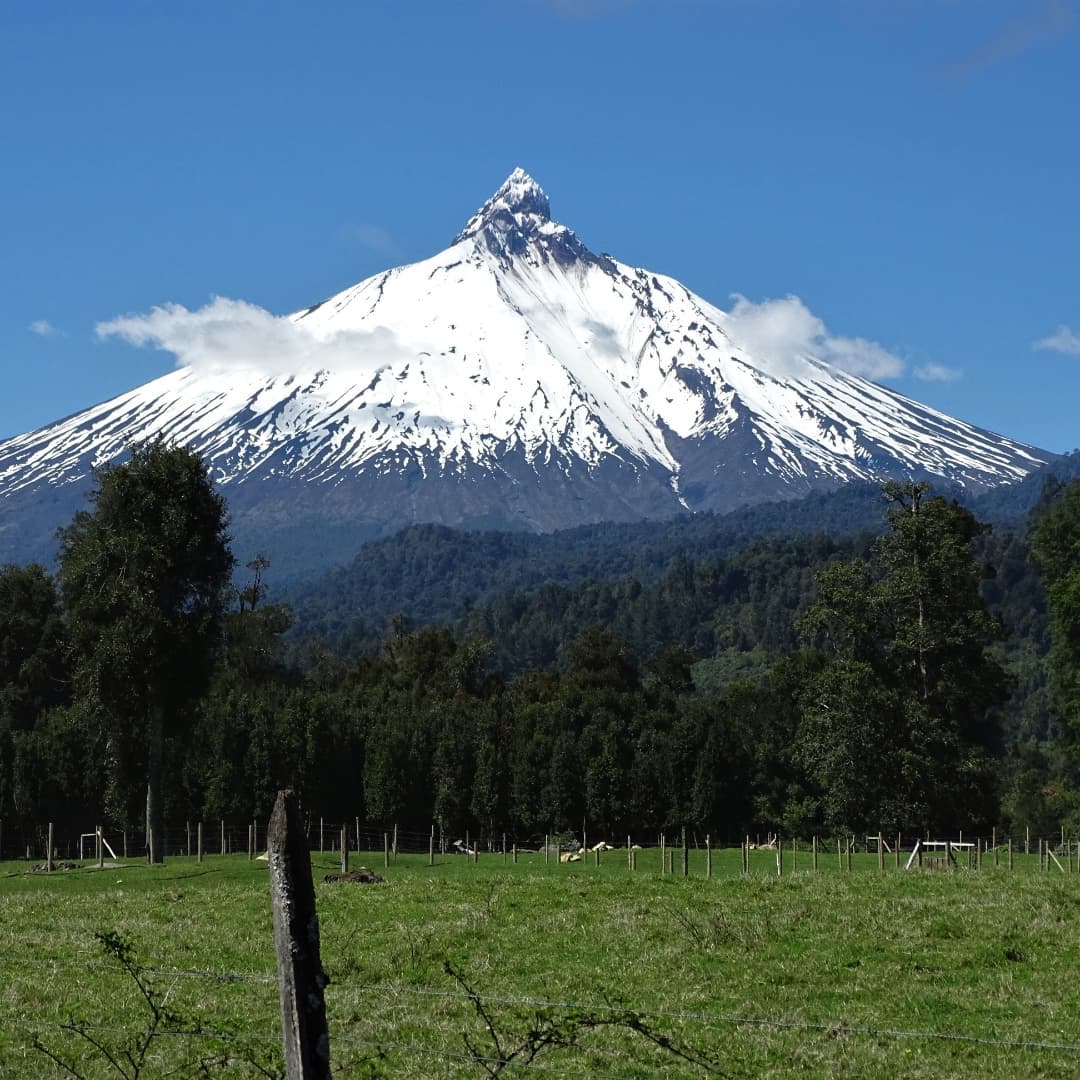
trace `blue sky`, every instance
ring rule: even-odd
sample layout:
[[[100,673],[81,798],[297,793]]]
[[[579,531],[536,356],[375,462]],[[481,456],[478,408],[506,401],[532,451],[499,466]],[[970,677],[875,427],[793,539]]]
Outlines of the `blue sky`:
[[[0,207],[0,438],[35,428],[164,373],[175,365],[171,355],[96,337],[97,323],[171,302],[196,309],[217,295],[250,301],[279,314],[301,308],[384,268],[440,251],[516,164],[526,168],[549,192],[553,213],[594,249],[675,277],[719,306],[796,296],[836,336],[875,341],[903,362],[903,372],[881,381],[966,420],[1060,452],[1080,445],[1080,138],[1080,0],[504,0],[415,3],[9,4],[0,9]]]

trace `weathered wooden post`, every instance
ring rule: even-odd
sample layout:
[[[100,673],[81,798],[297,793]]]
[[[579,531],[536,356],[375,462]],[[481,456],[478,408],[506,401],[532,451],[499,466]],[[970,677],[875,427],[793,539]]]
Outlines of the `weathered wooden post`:
[[[465,850],[466,858],[468,862],[472,861],[471,847],[470,842],[470,833],[466,829]]]
[[[434,823],[431,827],[429,841],[429,858],[428,863],[429,867],[434,865],[435,832]]]
[[[743,851],[743,873],[748,875],[750,871],[750,838],[748,834],[745,837],[745,841]]]
[[[816,833],[812,838],[812,870],[817,873],[818,867],[818,839]]]
[[[311,869],[311,859],[295,793],[291,791],[279,791],[268,829],[269,878],[286,1074],[289,1080],[329,1080],[331,1075],[328,1031],[323,990],[328,981],[321,965],[319,931]]]
[[[846,868],[849,873],[852,869],[852,854],[854,846],[854,837],[852,836],[848,838],[846,860]]]
[[[1024,851],[1025,855],[1030,855],[1030,826],[1025,826],[1025,844]]]
[[[103,830],[101,825],[97,825],[95,832],[96,848],[97,860],[99,869],[104,867],[104,853]]]
[[[992,829],[992,844],[994,860],[994,866],[999,867],[999,855],[996,834],[996,825]]]
[[[777,834],[776,841],[776,865],[778,878],[783,876],[783,842],[781,837]]]
[[[149,864],[155,864],[155,845],[156,839],[153,828],[148,827],[146,831],[146,857]],[[98,828],[99,850],[100,852],[100,825]]]
[[[197,825],[197,860],[199,864],[203,862],[204,849],[203,844],[203,824],[200,820]]]
[[[190,821],[185,821],[185,834],[186,838],[185,851],[185,856],[190,858],[191,854],[191,825]]]
[[[512,847],[512,860],[515,865],[518,863],[518,848],[515,842]]]
[[[681,871],[684,878],[688,877],[688,850],[686,832],[684,825],[681,832]]]
[[[343,825],[341,829],[340,840],[340,854],[341,874],[345,875],[349,873],[349,849],[347,825]]]
[[[884,872],[884,847],[883,836],[879,829],[877,837],[877,843],[878,865],[879,873]]]
[[[324,818],[320,815],[319,824],[319,853],[323,852],[325,850],[324,837]]]
[[[220,820],[220,854],[224,856],[226,853],[226,838],[225,823],[223,819]]]
[[[713,867],[712,860],[711,835],[707,833],[705,842],[706,846],[706,878],[711,880]]]
[[[549,863],[550,859],[550,834],[545,834],[544,843],[545,864]]]
[[[502,834],[502,839],[501,850],[503,863],[506,864],[507,859],[506,835],[504,831]]]
[[[384,868],[389,868],[390,864],[390,841],[388,832],[384,831]]]
[[[54,868],[53,855],[54,829],[54,823],[49,821],[47,831],[47,843],[45,863],[45,868],[46,872],[52,872]]]
[[[360,836],[360,818],[358,814],[354,819],[355,827],[355,831],[354,835],[356,840],[356,847],[358,856],[360,852],[360,845],[361,841]]]
[[[660,838],[660,851],[661,875],[664,875],[666,871],[666,849],[665,834],[661,831]]]
[[[895,857],[895,868],[899,869],[901,865],[902,838],[900,833],[898,831],[896,838],[896,843],[894,851]]]
[[[396,863],[398,852],[398,827],[396,822],[393,827],[392,846],[392,851],[393,861]]]

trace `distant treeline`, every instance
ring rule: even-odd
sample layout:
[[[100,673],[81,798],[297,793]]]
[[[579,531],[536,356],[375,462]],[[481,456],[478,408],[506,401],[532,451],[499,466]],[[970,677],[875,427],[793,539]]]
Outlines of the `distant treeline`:
[[[279,787],[296,786],[312,814],[425,829],[434,821],[450,832],[527,837],[590,823],[591,836],[686,826],[728,839],[759,831],[979,829],[999,824],[1047,831],[1077,816],[1068,698],[1048,676],[1051,618],[1024,526],[991,533],[966,509],[915,484],[849,495],[835,539],[816,526],[741,542],[729,522],[691,518],[653,526],[590,527],[556,542],[501,533],[476,537],[427,526],[366,547],[355,566],[295,603],[302,607],[299,634],[288,606],[267,602],[266,561],[254,562],[216,628],[207,682],[187,707],[165,712],[162,801],[165,821],[266,818]],[[58,584],[39,567],[8,567],[0,574],[0,809],[6,828],[142,823],[154,725],[138,720],[151,697],[139,683],[138,626],[122,642],[105,623],[91,625],[71,567],[62,566]],[[1067,489],[1051,485],[1032,515],[1037,521],[1063,503]],[[130,682],[101,689],[118,656]],[[388,617],[388,597],[411,595],[415,603]]]

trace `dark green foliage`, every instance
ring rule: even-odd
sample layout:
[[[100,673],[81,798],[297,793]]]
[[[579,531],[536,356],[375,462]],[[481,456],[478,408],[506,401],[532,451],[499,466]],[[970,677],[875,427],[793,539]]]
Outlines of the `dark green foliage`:
[[[0,574],[0,613],[9,610],[0,695],[9,715],[0,784],[34,821],[139,818],[134,792],[147,773],[153,708],[168,687],[160,714],[169,777],[163,809],[169,821],[266,818],[279,787],[296,787],[312,815],[425,836],[433,821],[449,836],[526,839],[580,829],[618,841],[682,828],[731,842],[746,832],[974,828],[999,818],[1035,825],[1068,817],[1076,804],[1044,671],[1049,638],[1045,600],[1022,535],[988,533],[967,510],[917,486],[892,485],[876,497],[876,514],[887,508],[886,534],[830,537],[809,528],[741,544],[735,522],[704,518],[650,526],[593,527],[555,538],[459,534],[436,528],[408,530],[393,544],[369,545],[320,616],[333,639],[299,638],[314,609],[297,596],[299,631],[288,606],[267,603],[268,560],[256,556],[236,588],[199,594],[159,618],[155,566],[172,582],[184,578],[181,563],[154,562],[172,541],[131,538],[134,517],[151,536],[168,537],[172,494],[155,501],[155,483],[116,485],[109,471],[94,509],[65,530],[64,621],[44,573],[33,568]],[[161,649],[171,629],[190,625],[200,648]],[[75,660],[71,698],[62,660],[66,640]],[[1006,666],[1020,697],[1005,713]],[[109,499],[135,508],[104,521]],[[429,622],[432,606],[451,617],[449,626]],[[1012,631],[1003,642],[989,603]],[[224,522],[211,498],[204,521]],[[866,523],[850,502],[850,525]]]
[[[81,511],[60,536],[60,582],[73,652],[75,692],[87,708],[96,712],[106,740],[105,759],[112,784],[111,810],[122,821],[134,816],[131,797],[135,776],[122,765],[131,761],[147,780],[146,826],[162,836],[160,790],[165,739],[183,733],[210,678],[232,563],[227,539],[224,500],[214,491],[201,458],[190,450],[168,447],[160,440],[134,448],[126,464],[102,468],[91,496],[92,510]]]
[[[891,503],[887,516],[890,530],[876,542],[873,562],[836,565],[818,576],[818,598],[799,624],[806,641],[825,650],[830,660],[802,690],[804,722],[800,731],[800,757],[820,791],[824,824],[845,829],[883,825],[889,828],[970,827],[993,815],[991,758],[1001,744],[997,709],[1008,698],[1007,674],[988,648],[1001,633],[999,623],[987,612],[979,587],[987,571],[973,554],[973,543],[985,530],[966,509],[939,497],[927,498],[924,484],[888,484],[884,490]]]

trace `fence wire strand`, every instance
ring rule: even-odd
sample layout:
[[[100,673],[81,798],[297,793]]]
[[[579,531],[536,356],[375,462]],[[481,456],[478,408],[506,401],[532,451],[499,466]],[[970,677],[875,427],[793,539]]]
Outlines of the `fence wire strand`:
[[[511,1007],[544,1008],[568,1011],[632,1015],[658,1020],[688,1021],[705,1025],[770,1028],[778,1030],[809,1031],[856,1036],[949,1041],[1006,1049],[1020,1049],[1080,1053],[1080,1043],[1058,1042],[1033,1038],[997,1038],[966,1033],[884,1027],[835,1021],[818,1021],[733,1015],[687,1010],[665,1010],[611,1002],[587,1002],[538,997],[483,994],[468,995],[460,992],[387,983],[368,983],[343,979],[330,982],[331,991],[348,990],[387,996],[412,996],[468,1003],[474,1000],[487,1004]],[[251,983],[266,985],[275,984],[276,974],[225,972],[196,969],[161,969],[144,967],[141,973],[163,979],[189,978],[228,983]],[[97,961],[80,964],[34,960],[22,957],[0,956],[0,963],[31,967],[42,967],[57,970],[111,970],[108,965]],[[21,1019],[18,1013],[7,1013],[12,1019]]]

